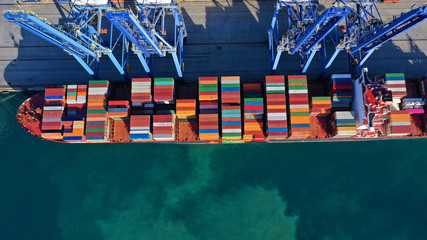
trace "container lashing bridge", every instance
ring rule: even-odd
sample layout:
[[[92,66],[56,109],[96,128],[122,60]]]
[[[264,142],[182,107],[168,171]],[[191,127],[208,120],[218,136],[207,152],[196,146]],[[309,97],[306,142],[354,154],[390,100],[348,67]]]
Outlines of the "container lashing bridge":
[[[172,55],[176,70],[179,77],[183,78],[183,41],[187,34],[181,10],[179,4],[173,0],[136,0],[137,16],[131,10],[112,10],[107,12],[106,16],[126,37],[129,41],[133,43],[133,50],[138,57],[146,72],[151,76],[153,55],[157,55],[164,58],[168,53]],[[174,31],[168,35],[165,28],[165,20],[167,15],[172,15],[174,24]],[[173,36],[173,40],[169,41],[167,36]]]
[[[110,23],[110,32],[109,36],[104,33],[105,29],[102,29],[103,23],[103,16],[107,10],[112,8],[107,0],[60,0],[59,3],[71,3],[71,8],[65,24],[61,25],[55,25],[31,12],[27,11],[15,11],[11,10],[4,13],[5,18],[9,21],[15,23],[23,28],[61,48],[75,58],[83,67],[87,72],[95,78],[99,78],[98,73],[100,59],[103,55],[107,55],[122,76],[127,77],[126,66],[128,62],[128,58],[127,39],[123,38],[121,33],[117,37],[113,37],[113,25]],[[114,48],[119,48],[120,44],[122,52],[120,62],[113,53]]]

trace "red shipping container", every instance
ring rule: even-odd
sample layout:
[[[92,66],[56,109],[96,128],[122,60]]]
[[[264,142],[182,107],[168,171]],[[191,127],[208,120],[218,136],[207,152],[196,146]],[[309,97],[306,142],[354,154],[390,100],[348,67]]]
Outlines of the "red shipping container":
[[[288,75],[288,79],[307,79],[307,76],[305,75]]]
[[[398,134],[404,134],[408,133],[407,134],[411,133],[411,126],[391,126],[390,129],[391,129],[391,133]]]
[[[89,84],[89,88],[107,88],[108,86],[108,84]]]
[[[241,129],[242,126],[240,125],[222,125],[222,129]]]
[[[263,105],[257,105],[259,106],[253,105],[249,106],[245,106],[244,109],[250,110],[257,109],[263,109]]]

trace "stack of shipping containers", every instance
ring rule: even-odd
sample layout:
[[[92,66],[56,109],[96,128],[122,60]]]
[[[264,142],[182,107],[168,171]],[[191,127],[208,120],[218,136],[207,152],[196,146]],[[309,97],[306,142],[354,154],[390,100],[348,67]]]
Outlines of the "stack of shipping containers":
[[[66,103],[67,105],[67,120],[63,122],[64,131],[63,134],[63,140],[71,143],[82,142],[85,140],[84,133],[84,126],[86,111],[86,103],[87,89],[87,85],[67,85]]]
[[[217,77],[199,77],[199,118],[198,116],[199,124],[199,139],[202,141],[219,141],[219,131],[218,108],[218,81]]]
[[[174,78],[154,78],[154,100],[157,104],[156,111],[156,115],[153,115],[153,139],[157,141],[175,141],[175,110],[174,82]],[[168,105],[166,109],[161,107]]]
[[[109,84],[108,80],[93,80],[89,81],[88,96],[87,108],[86,125],[86,129],[85,133],[87,141],[92,141],[96,142],[101,141],[108,141],[109,134],[108,133],[108,126],[106,106],[107,104],[107,98],[109,90]]]
[[[83,142],[84,140],[84,118],[79,118],[81,119],[76,119],[64,121],[63,125],[64,127],[63,140],[70,143]]]
[[[127,118],[129,115],[129,107],[130,109],[129,102],[126,100],[115,100],[113,101],[109,101],[108,104],[108,117],[113,118]]]
[[[310,128],[309,105],[308,94],[307,79],[306,75],[289,75],[288,78],[289,100],[290,118],[289,118],[291,129],[291,138],[306,138],[310,136],[311,132]]]
[[[267,119],[267,140],[282,140],[287,138],[288,136],[287,116],[286,95],[285,80],[284,76],[266,76],[266,97]]]
[[[154,78],[154,101],[159,104],[174,104],[174,79],[172,78]]]
[[[151,141],[152,139],[152,135],[150,130],[151,120],[151,116],[149,115],[131,115],[130,118],[130,139],[133,141]]]
[[[55,139],[57,140],[62,139],[62,120],[66,98],[65,95],[65,88],[45,88],[45,104],[43,108],[41,129],[42,131],[42,137],[48,139]]]
[[[392,110],[389,114],[389,122],[388,127],[389,125],[388,134],[390,136],[406,136],[411,134],[411,118],[409,112],[406,110]]]
[[[333,110],[342,110],[347,111],[352,110],[351,108],[351,104],[353,97],[353,85],[352,81],[351,76],[350,74],[334,74],[331,76],[332,80],[332,89],[333,93],[332,106]]]
[[[175,139],[175,118],[173,114],[168,114],[164,115],[153,115],[153,139],[157,141],[174,141]]]
[[[64,109],[64,106],[57,105],[49,106],[51,105],[46,105],[43,107],[42,128],[43,131],[48,130],[61,130],[62,128],[62,117]]]
[[[329,96],[318,96],[316,97],[312,97],[311,102],[311,110],[310,114],[317,116],[325,116],[329,114],[332,106],[331,97]]]
[[[152,96],[151,91],[152,87],[152,83],[150,78],[132,78],[131,92],[131,96],[132,106],[135,107],[142,107],[142,113],[145,114],[153,114],[154,105],[152,101]]]
[[[405,78],[403,73],[388,73],[386,74],[385,75],[385,81],[387,89],[392,92],[393,102],[398,104],[401,102],[401,98],[405,97],[407,94]]]
[[[263,141],[265,139],[263,131],[264,119],[263,117],[264,113],[264,103],[262,93],[262,88],[261,83],[249,83],[247,84],[243,84],[244,108],[244,139],[247,140]]]
[[[198,140],[198,123],[196,117],[196,99],[176,99],[176,115],[178,119],[176,126],[176,141],[183,142],[181,141],[188,142],[193,142]]]
[[[331,112],[332,105],[331,96],[317,96],[311,98],[311,109],[310,113],[311,131],[311,135],[316,138],[326,138],[328,135],[329,116]]]
[[[196,118],[196,100],[194,99],[177,99],[176,102],[176,113],[178,118],[181,119],[192,119]]]
[[[132,106],[135,107],[142,107],[144,103],[151,103],[152,101],[151,88],[151,79],[149,78],[132,78],[131,89],[131,96]]]
[[[241,141],[242,137],[241,111],[240,80],[240,76],[229,76],[225,77],[221,77],[221,101],[222,123],[222,138],[223,142],[237,142]]]
[[[355,114],[353,111],[337,111],[332,115],[333,129],[334,137],[338,138],[341,137],[345,138],[347,137],[351,137],[357,135],[356,123]]]
[[[68,85],[67,88],[67,97],[66,101],[67,105],[67,117],[84,117],[86,113],[86,103],[87,89],[87,85]]]
[[[405,78],[404,73],[387,73],[384,77],[385,82],[387,89],[392,92],[393,102],[391,111],[389,117],[389,136],[405,136],[411,134],[411,118],[413,117],[408,110],[400,109],[400,105],[403,97],[407,96],[406,82]]]
[[[77,85],[67,85],[66,101],[67,105],[70,104],[76,104],[77,102]]]

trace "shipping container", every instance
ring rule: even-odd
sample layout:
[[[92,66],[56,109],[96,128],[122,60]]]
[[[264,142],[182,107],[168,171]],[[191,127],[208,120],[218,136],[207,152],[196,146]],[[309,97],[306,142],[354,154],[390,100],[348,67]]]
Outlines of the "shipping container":
[[[310,127],[309,108],[310,110],[309,103],[308,95],[307,76],[305,75],[288,75],[289,101],[289,110],[290,114],[289,118],[290,124],[290,130],[291,134],[290,138],[306,138],[310,137],[311,133]]]
[[[265,87],[266,91],[267,130],[267,140],[282,140],[288,137],[287,107],[286,97],[285,76],[266,76],[266,83]]]

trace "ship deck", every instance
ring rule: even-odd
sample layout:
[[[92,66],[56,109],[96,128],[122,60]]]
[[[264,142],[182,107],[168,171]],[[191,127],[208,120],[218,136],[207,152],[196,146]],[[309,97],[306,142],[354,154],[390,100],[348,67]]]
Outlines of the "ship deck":
[[[248,81],[262,81],[270,72],[270,68],[267,38],[267,30],[273,14],[274,0],[183,0],[181,4],[188,33],[184,50],[184,82],[196,82],[199,76],[237,75]],[[7,21],[4,17],[0,17],[0,90],[36,89],[43,86],[60,84],[85,83],[91,78],[72,57],[59,48]],[[364,66],[369,68],[372,75],[381,74],[388,72],[405,72],[406,78],[417,78],[427,73],[423,67],[427,65],[427,24],[422,23],[394,40],[387,43],[374,53]],[[42,0],[38,3],[26,3],[19,0],[3,0],[0,4],[0,11],[11,9],[24,9],[32,11],[54,23],[63,22],[67,15],[67,5],[59,5],[50,0]],[[387,19],[411,8],[413,4],[420,6],[427,3],[425,0],[416,0],[397,3],[378,3],[383,19]],[[155,58],[154,77],[177,77],[172,59],[167,58]],[[295,74],[299,72],[298,57],[283,54],[276,74]],[[123,80],[107,58],[103,57],[99,76],[116,82]],[[345,53],[340,53],[333,66],[326,74],[348,71],[348,59]],[[142,77],[146,75],[136,56],[131,53],[130,60],[130,77]],[[318,64],[313,62],[308,72],[309,79],[314,79],[319,73]],[[332,0],[320,0],[322,6],[330,6]],[[280,18],[286,19],[283,13]]]

